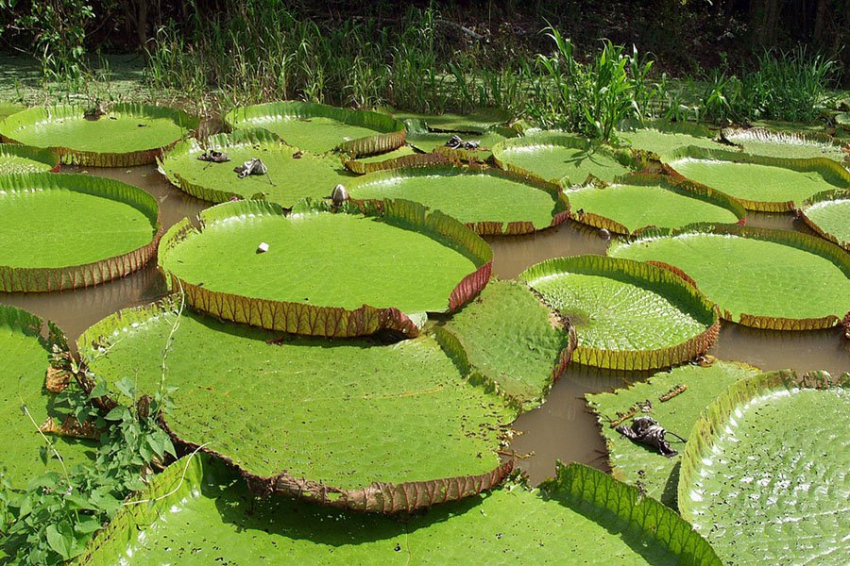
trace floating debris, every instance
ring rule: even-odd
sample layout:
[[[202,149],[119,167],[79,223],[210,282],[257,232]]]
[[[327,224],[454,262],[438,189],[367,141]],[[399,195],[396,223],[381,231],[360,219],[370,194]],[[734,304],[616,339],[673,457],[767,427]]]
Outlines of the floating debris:
[[[659,398],[662,403],[668,401],[673,398],[677,396],[687,390],[688,386],[684,384],[677,384],[677,385]]]
[[[623,425],[616,428],[617,432],[634,441],[643,444],[656,448],[661,454],[667,457],[671,457],[679,453],[669,445],[665,438],[666,434],[670,434],[684,442],[686,441],[674,433],[667,431],[655,421],[652,417],[646,416],[642,416],[634,419],[630,427]]]
[[[205,151],[198,156],[198,160],[215,163],[221,163],[225,162],[230,161],[229,157],[226,153],[214,150]]]
[[[261,242],[258,246],[256,253],[260,254],[263,253],[267,252],[269,249],[269,244],[265,242]]]
[[[480,142],[472,140],[465,141],[459,135],[454,135],[446,142],[445,147],[455,149],[476,150],[480,148]]]
[[[107,109],[106,105],[103,101],[97,100],[94,106],[85,110],[83,115],[85,119],[93,121],[97,121],[103,116],[107,114]]]
[[[268,173],[268,169],[261,159],[257,158],[252,158],[244,163],[242,166],[239,166],[234,169],[240,179],[244,178],[250,175],[265,175]]]
[[[344,185],[338,184],[333,190],[331,196],[332,201],[335,206],[339,206],[350,198],[347,190]]]

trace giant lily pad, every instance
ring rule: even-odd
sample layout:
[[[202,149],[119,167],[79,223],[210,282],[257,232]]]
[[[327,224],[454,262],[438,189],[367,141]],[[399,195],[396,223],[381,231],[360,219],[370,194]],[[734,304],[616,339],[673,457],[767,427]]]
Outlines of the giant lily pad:
[[[202,230],[195,230],[186,220],[173,226],[161,243],[159,261],[175,288],[182,287],[191,306],[220,318],[293,333],[327,336],[356,336],[388,328],[411,336],[419,332],[410,315],[421,321],[424,312],[452,312],[474,297],[490,278],[492,252],[485,242],[457,221],[437,212],[427,213],[423,206],[406,201],[367,203],[359,209],[350,205],[334,213],[325,205],[304,203],[285,216],[280,206],[263,201],[243,201],[219,205],[201,213]],[[257,252],[261,242],[270,245],[266,253]]]
[[[758,374],[760,370],[743,364],[717,361],[709,366],[687,365],[678,367],[667,372],[659,372],[646,381],[609,393],[590,394],[586,396],[589,405],[595,412],[608,448],[610,465],[615,478],[643,488],[649,496],[656,498],[675,509],[679,467],[684,446],[671,435],[666,438],[680,454],[670,459],[648,447],[631,441],[615,430],[621,423],[629,427],[632,419],[626,418],[638,404],[652,403],[650,415],[665,428],[686,439],[702,410],[735,381]],[[636,409],[635,417],[648,414]],[[663,401],[668,395],[675,395]]]
[[[694,427],[682,458],[678,494],[679,510],[709,541],[726,563],[743,564],[785,563],[794,564],[845,565],[850,551],[847,514],[848,490],[846,474],[850,464],[850,436],[846,432],[846,420],[850,406],[850,373],[835,381],[822,372],[799,377],[791,372],[774,372],[738,382],[731,386],[706,409]]]
[[[30,480],[50,470],[61,473],[62,465],[56,455],[61,456],[66,467],[85,461],[88,457],[86,444],[65,438],[52,438],[55,450],[50,450],[38,429],[49,416],[60,417],[52,407],[50,396],[44,388],[46,372],[50,366],[50,353],[54,345],[64,346],[64,340],[59,330],[50,325],[50,336],[48,340],[41,338],[42,319],[20,309],[0,304],[0,350],[3,354],[3,362],[0,366],[0,438],[3,448],[0,452],[0,473],[13,489],[24,489]]]
[[[0,137],[3,141],[19,143],[50,150],[59,155],[64,163],[86,166],[121,167],[154,163],[164,148],[170,147],[198,125],[198,120],[178,110],[132,104],[115,104],[98,120],[86,119],[84,107],[62,106],[35,107],[15,114],[0,122]]]
[[[380,564],[414,566],[430,564],[515,563],[542,564],[569,562],[596,565],[625,564],[677,564],[681,566],[720,566],[721,562],[706,541],[672,511],[601,472],[578,464],[558,469],[557,478],[534,490],[521,486],[494,491],[488,495],[436,508],[400,523],[391,517],[359,516],[286,500],[253,501],[242,483],[228,468],[204,456],[178,461],[152,480],[150,487],[132,498],[107,528],[97,535],[79,562],[97,566],[170,563],[178,564],[249,563],[260,557],[268,562],[313,565]]]
[[[462,222],[479,234],[490,235],[509,235],[529,233],[556,225],[566,220],[569,206],[559,186],[497,169],[474,167],[456,167],[440,164],[431,166],[419,166],[369,174],[353,181],[349,186],[351,198],[357,200],[377,200],[401,198],[421,203],[429,208],[440,211]]]
[[[379,171],[397,168],[420,163],[423,158],[431,160],[437,156],[424,156],[408,145],[405,145],[389,152],[364,157],[348,156],[343,155],[342,160],[343,165],[349,170],[359,175]],[[448,162],[447,158],[440,161]]]
[[[553,384],[563,372],[569,361],[575,346],[575,335],[569,329],[553,323],[551,314],[524,284],[507,281],[494,281],[482,291],[480,298],[463,309],[443,325],[435,329],[438,340],[475,379],[495,388],[522,409],[530,409],[540,405]]]
[[[336,157],[315,155],[284,144],[276,135],[264,130],[240,130],[232,134],[211,136],[203,145],[194,138],[180,143],[165,154],[160,167],[171,182],[180,189],[198,198],[217,203],[229,201],[233,198],[262,198],[290,208],[304,198],[320,199],[329,196],[336,185],[351,177]],[[239,165],[253,158],[261,158],[269,170],[266,175],[249,175],[240,179],[234,171],[234,165]],[[197,158],[208,149],[224,152],[230,157],[230,162],[218,163],[202,161]]]
[[[170,335],[173,341],[168,354],[167,386],[178,388],[172,396],[176,407],[166,420],[169,430],[180,442],[219,454],[239,468],[258,490],[314,499],[325,504],[387,513],[406,511],[472,495],[498,484],[510,470],[511,463],[501,464],[497,452],[516,413],[504,399],[466,380],[433,338],[423,337],[387,346],[352,340],[333,342],[312,338],[281,337],[256,328],[234,325],[192,315],[178,315],[168,304],[124,312],[100,322],[84,334],[81,345],[95,346],[101,353],[91,368],[110,382],[132,374],[140,391],[154,394],[162,381],[162,360],[159,354]]]
[[[0,176],[0,256],[0,292],[36,292],[55,291],[95,285],[126,275],[143,267],[154,255],[159,237],[158,208],[155,199],[140,189],[114,180],[86,175],[37,174]]]
[[[725,319],[751,327],[782,330],[810,330],[835,326],[850,309],[850,256],[835,245],[818,238],[800,233],[759,228],[722,225],[698,225],[678,231],[660,230],[629,243],[613,243],[608,252],[610,256],[646,261],[662,262],[673,266],[695,282],[708,298],[717,303]]]
[[[280,136],[286,143],[308,151],[323,153],[337,148],[358,155],[369,155],[386,152],[401,147],[405,141],[404,124],[386,115],[368,111],[358,111],[332,107],[321,104],[288,101],[263,104],[236,109],[227,114],[226,121],[237,129],[264,128]]]
[[[808,226],[827,239],[850,251],[850,190],[836,190],[820,193],[815,195],[803,203],[800,214]]]
[[[737,223],[745,218],[746,212],[740,203],[724,194],[684,178],[667,168],[667,175],[636,173],[619,178],[612,184],[591,184],[570,189],[565,193],[570,203],[570,218],[595,227],[626,235],[651,226],[667,228],[678,228],[697,222]]]
[[[823,157],[848,165],[848,156],[850,156],[845,145],[829,136],[822,134],[773,132],[759,128],[750,129],[730,129],[723,132],[724,136],[728,141],[740,145],[745,153],[768,157],[788,159],[802,159]]]
[[[22,105],[14,103],[8,102],[0,102],[0,120],[1,120],[11,115],[26,109],[26,107]]]
[[[616,177],[628,172],[633,162],[627,151],[615,150],[593,143],[589,140],[574,135],[554,132],[543,132],[527,137],[503,140],[493,148],[493,155],[496,162],[502,168],[524,175],[532,175],[565,186],[580,184],[592,179],[597,179],[610,182]]]
[[[640,370],[667,367],[696,357],[712,346],[719,332],[719,321],[713,305],[692,286],[668,271],[655,266],[642,263],[588,255],[548,260],[530,267],[520,277],[576,329],[579,342],[572,359],[585,365],[624,370]]]
[[[32,173],[47,171],[59,171],[59,156],[47,150],[16,144],[0,144],[0,174],[9,174]]]
[[[499,132],[494,131],[480,134],[475,134],[460,136],[464,142],[474,142],[479,144],[478,149],[451,149],[446,145],[455,134],[443,132],[407,132],[407,142],[418,151],[429,153],[434,152],[440,152],[465,161],[485,162],[493,155],[493,148],[499,143],[508,137]]]
[[[619,136],[622,142],[628,143],[632,149],[653,152],[663,161],[667,161],[684,147],[693,146],[710,149],[723,147],[714,140],[715,134],[710,130],[702,126],[685,122],[674,123],[661,120],[650,120],[639,126],[624,127]]]
[[[448,113],[436,115],[432,114],[422,114],[406,112],[392,112],[394,118],[407,122],[420,124],[430,131],[437,132],[450,132],[480,134],[490,131],[495,127],[505,124],[512,118],[510,114],[495,108],[480,109],[468,114],[458,114]]]
[[[817,193],[830,189],[850,187],[850,172],[829,159],[782,159],[745,155],[727,151],[709,151],[696,148],[687,148],[670,162],[670,166],[683,176],[718,190],[739,200],[750,210],[773,212],[795,210],[799,203]]]

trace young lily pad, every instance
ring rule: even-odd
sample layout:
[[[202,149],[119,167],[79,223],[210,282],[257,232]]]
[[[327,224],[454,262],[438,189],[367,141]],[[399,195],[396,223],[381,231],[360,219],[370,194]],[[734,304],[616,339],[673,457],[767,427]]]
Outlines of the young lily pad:
[[[485,235],[512,235],[529,233],[556,225],[566,220],[569,204],[558,186],[509,172],[490,168],[437,165],[419,166],[374,173],[356,179],[349,184],[350,198],[357,200],[377,200],[401,198],[420,203],[433,210],[438,210],[462,222],[477,233]]]
[[[850,187],[850,172],[829,159],[782,159],[754,156],[719,150],[709,151],[696,148],[687,148],[670,161],[670,166],[682,176],[713,188],[737,199],[749,210],[775,212],[795,210],[799,203],[817,193],[830,189]]]
[[[219,203],[228,201],[234,198],[262,198],[290,208],[304,198],[320,199],[329,196],[337,183],[344,183],[353,176],[341,166],[339,159],[331,156],[320,156],[286,145],[276,135],[264,130],[240,130],[234,133],[212,136],[203,144],[194,139],[181,142],[163,156],[160,167],[171,182],[185,192],[203,200]],[[265,175],[248,175],[240,179],[233,168],[253,158],[260,158],[269,170]],[[221,163],[200,160],[199,156],[209,150],[224,152],[231,160]]]
[[[850,435],[846,434],[846,421],[850,406],[850,373],[834,380],[825,372],[799,376],[791,372],[774,372],[734,383],[706,409],[694,427],[682,458],[678,492],[679,508],[684,518],[706,537],[725,562],[744,565],[769,563],[845,565],[848,557],[847,518],[848,493],[846,473],[850,465]]]
[[[570,217],[576,221],[613,232],[626,235],[651,226],[665,228],[678,228],[697,222],[738,223],[746,217],[746,211],[740,203],[724,194],[684,178],[665,166],[666,174],[635,173],[619,178],[612,184],[591,184],[570,189],[565,192],[570,204]]]
[[[719,332],[719,320],[713,305],[692,286],[669,271],[644,263],[589,255],[548,260],[530,267],[520,277],[576,329],[578,344],[572,360],[585,365],[622,370],[642,370],[668,367],[696,357],[712,346]]]
[[[219,205],[201,213],[202,229],[195,230],[186,219],[171,228],[160,245],[159,262],[175,288],[182,287],[192,307],[224,319],[292,333],[335,337],[365,335],[387,328],[410,336],[418,334],[418,326],[410,317],[421,320],[425,312],[452,312],[476,296],[489,279],[493,253],[483,240],[454,219],[436,211],[428,214],[423,206],[409,201],[390,201],[343,206],[335,214],[330,205],[302,203],[287,217],[279,206],[265,201],[242,201]],[[259,245],[268,244],[268,251],[262,254]]]
[[[236,109],[227,114],[226,121],[236,129],[264,128],[278,135],[287,143],[298,148],[316,153],[322,153],[337,149],[360,156],[384,153],[401,147],[405,142],[405,132],[403,123],[384,114],[368,111],[360,111],[337,108],[321,104],[288,101],[263,104]]]
[[[478,299],[463,309],[443,325],[435,328],[437,338],[443,346],[475,380],[489,384],[525,411],[541,405],[554,382],[560,377],[569,361],[575,346],[575,334],[567,327],[554,323],[551,314],[524,284],[508,281],[494,281],[485,288]]]
[[[0,256],[0,292],[38,292],[57,291],[96,285],[129,274],[143,267],[155,254],[160,232],[157,201],[143,190],[114,180],[86,175],[35,173],[36,174],[0,176]]]
[[[17,144],[0,144],[0,174],[10,174],[33,173],[48,171],[58,171],[60,166],[59,157],[51,151]]]
[[[610,393],[590,394],[586,396],[588,404],[596,415],[609,452],[609,460],[614,477],[629,484],[642,487],[648,495],[675,509],[679,467],[684,446],[669,434],[666,439],[680,454],[669,458],[652,449],[628,439],[614,429],[621,424],[629,426],[632,420],[626,417],[636,405],[651,402],[651,412],[635,411],[635,416],[649,415],[663,427],[686,439],[703,409],[735,381],[758,374],[760,370],[743,364],[718,361],[709,366],[687,365],[655,374],[650,379]],[[675,395],[664,401],[660,400],[670,395]]]
[[[282,337],[260,329],[220,322],[192,314],[179,315],[168,304],[121,312],[100,322],[83,335],[80,346],[95,346],[101,353],[90,368],[110,382],[132,374],[141,393],[155,394],[162,380],[161,350],[169,339],[167,386],[177,388],[172,396],[175,407],[167,419],[168,431],[183,444],[203,447],[239,468],[257,490],[306,498],[329,505],[386,513],[411,510],[473,495],[499,483],[511,469],[511,463],[500,464],[498,452],[516,412],[504,398],[466,380],[435,340],[427,336],[387,346],[361,340],[329,341],[313,338]]]
[[[850,309],[850,256],[835,245],[816,237],[796,232],[726,225],[695,225],[678,231],[662,230],[648,231],[638,240],[628,243],[614,242],[608,252],[609,256],[645,261],[661,262],[673,266],[697,285],[720,309],[724,319],[757,328],[783,330],[811,330],[836,326]]]
[[[640,126],[634,125],[626,126],[619,134],[620,141],[629,145],[632,149],[653,152],[663,161],[667,161],[683,148],[690,146],[712,149],[723,148],[720,144],[714,141],[715,135],[711,130],[702,126],[685,122],[676,123],[660,120],[650,120]]]
[[[848,166],[850,162],[846,145],[825,134],[775,132],[759,128],[750,129],[730,129],[723,132],[724,137],[729,141],[738,145],[742,146],[744,152],[752,155],[788,159],[804,159],[821,157],[830,159]]]
[[[116,104],[108,108],[106,113],[97,119],[85,118],[86,109],[82,107],[66,106],[35,107],[15,114],[0,122],[0,140],[49,149],[60,156],[63,163],[86,166],[109,167],[123,167],[154,163],[163,150],[173,145],[198,126],[198,119],[174,109],[133,104]]]
[[[90,445],[63,437],[50,437],[57,451],[50,450],[45,439],[38,431],[38,427],[44,424],[49,415],[59,419],[59,414],[53,409],[49,394],[45,389],[45,375],[50,365],[50,354],[54,344],[63,345],[64,341],[60,331],[51,325],[51,335],[49,340],[43,339],[39,333],[44,322],[37,316],[16,308],[0,304],[0,350],[3,354],[3,362],[0,366],[0,438],[3,448],[0,452],[0,475],[16,490],[25,488],[30,480],[48,471],[62,472],[62,465],[57,457],[56,452],[61,456],[66,467],[86,461]]]
[[[542,132],[532,136],[505,140],[495,145],[493,149],[493,155],[496,162],[501,168],[525,175],[531,175],[567,187],[595,179],[610,182],[615,178],[628,172],[633,162],[627,151],[615,150],[594,144],[589,140],[574,135],[555,132]]]
[[[96,536],[78,563],[95,565],[172,564],[250,563],[260,556],[268,562],[319,565],[380,564],[406,566],[433,564],[554,564],[568,562],[596,565],[625,564],[678,564],[682,566],[720,566],[721,562],[706,541],[674,512],[603,473],[578,464],[558,468],[557,477],[534,490],[519,485],[434,509],[401,522],[391,517],[355,515],[295,501],[279,500],[254,501],[240,480],[222,464],[203,456],[180,460],[152,480],[149,487],[129,500],[112,522]]]
[[[800,212],[802,217],[806,224],[823,237],[850,251],[850,190],[836,190],[816,194],[804,202]]]

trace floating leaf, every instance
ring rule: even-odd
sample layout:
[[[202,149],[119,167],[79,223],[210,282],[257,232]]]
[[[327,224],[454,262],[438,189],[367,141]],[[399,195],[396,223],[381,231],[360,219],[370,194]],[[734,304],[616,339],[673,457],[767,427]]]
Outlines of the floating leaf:
[[[482,134],[490,131],[495,127],[505,124],[513,118],[510,114],[495,108],[480,109],[468,114],[455,114],[449,113],[438,115],[433,115],[404,112],[392,112],[394,118],[404,121],[414,121],[420,123],[428,130],[434,132],[440,132]]]
[[[778,158],[803,159],[823,157],[848,165],[848,158],[850,154],[846,150],[846,145],[825,134],[776,132],[758,128],[750,129],[728,129],[723,132],[724,137],[731,142],[741,146],[747,154]]]
[[[540,564],[566,562],[603,565],[618,564],[678,564],[682,566],[720,566],[721,562],[706,541],[672,511],[601,472],[576,464],[558,470],[557,478],[534,491],[518,486],[434,509],[401,522],[388,517],[354,515],[287,500],[253,501],[242,484],[226,467],[205,457],[199,456],[179,461],[153,479],[149,488],[138,494],[91,544],[78,563],[95,565],[172,563],[195,564],[252,562],[257,556],[274,563],[320,564],[327,565],[380,564],[417,566],[427,564],[517,563]]]
[[[0,122],[0,139],[7,142],[20,143],[36,147],[49,149],[60,156],[63,163],[86,166],[111,167],[124,167],[154,163],[163,150],[171,146],[198,126],[198,119],[174,109],[133,104],[113,104],[106,114],[95,120],[86,118],[84,107],[64,106],[34,107],[15,114]]]
[[[627,151],[608,148],[576,135],[554,132],[543,132],[527,137],[503,140],[493,148],[493,155],[496,162],[502,168],[524,175],[531,175],[566,187],[584,183],[589,180],[597,179],[610,182],[615,178],[628,172],[635,162]]]
[[[0,174],[11,174],[32,173],[50,171],[59,171],[59,156],[47,150],[16,144],[0,144]]]
[[[715,141],[715,134],[706,127],[686,122],[670,122],[662,120],[648,120],[641,124],[622,124],[618,136],[621,142],[636,150],[648,151],[655,154],[663,161],[669,160],[678,151],[685,147],[692,146],[710,149],[718,149],[724,147]]]
[[[35,292],[56,291],[96,285],[129,274],[143,267],[155,253],[160,234],[157,201],[143,190],[114,180],[86,175],[38,173],[34,174],[0,176],[0,216],[4,219],[0,229],[0,292]]]
[[[801,208],[801,216],[807,225],[823,237],[850,251],[850,190],[837,190],[819,193],[806,200]]]
[[[650,379],[610,393],[588,394],[586,400],[598,419],[609,453],[609,461],[615,478],[643,488],[649,496],[656,498],[675,509],[679,466],[684,445],[670,435],[666,438],[681,455],[669,458],[642,445],[634,443],[615,430],[617,422],[635,406],[650,400],[652,411],[648,414],[666,429],[686,438],[703,409],[729,385],[742,378],[756,375],[760,370],[743,364],[716,361],[710,366],[687,365],[653,375]],[[660,400],[667,395],[676,395],[665,401]],[[628,418],[621,422],[629,427],[630,422]],[[676,394],[680,386],[687,388]],[[645,415],[640,410],[634,416]]]
[[[384,153],[401,147],[405,141],[404,124],[386,115],[375,112],[350,110],[314,103],[288,101],[263,104],[239,108],[227,114],[226,121],[236,129],[264,128],[280,136],[286,143],[304,150],[321,153],[337,149],[360,156]]]
[[[186,220],[173,226],[163,239],[158,259],[175,289],[182,286],[192,307],[224,319],[292,333],[337,337],[370,334],[387,328],[412,337],[419,332],[410,316],[454,311],[473,298],[485,286],[491,271],[492,252],[485,242],[458,222],[438,212],[427,213],[423,206],[406,201],[388,201],[363,205],[359,210],[352,205],[335,213],[326,205],[303,203],[287,217],[277,205],[263,201],[243,201],[219,205],[201,213],[202,229],[196,230]],[[270,251],[258,253],[259,243],[267,243]]]
[[[494,388],[525,410],[539,406],[553,384],[563,372],[575,346],[575,337],[568,327],[553,323],[551,314],[524,284],[506,281],[497,281],[489,284],[478,299],[463,309],[443,325],[435,329],[437,338],[443,346],[473,378],[477,382],[482,382]]]
[[[383,347],[374,342],[349,340],[332,342],[311,338],[282,337],[262,330],[220,322],[197,315],[177,315],[168,308],[154,306],[113,315],[85,332],[80,345],[99,345],[103,351],[91,368],[111,383],[126,375],[133,375],[140,394],[155,394],[162,378],[161,350],[171,334],[173,341],[169,351],[167,385],[176,389],[172,396],[175,408],[165,422],[175,438],[191,447],[202,446],[238,467],[257,491],[279,493],[318,501],[324,504],[387,513],[410,510],[472,495],[498,484],[510,470],[511,463],[501,464],[497,453],[515,413],[506,400],[466,380],[433,338],[423,337]]]
[[[612,256],[637,260],[661,262],[674,266],[695,282],[703,293],[719,307],[724,319],[757,328],[783,330],[811,330],[836,326],[850,309],[850,256],[835,245],[818,238],[801,233],[760,228],[707,224],[688,227],[678,231],[661,230],[645,232],[638,240],[628,243],[613,243],[608,253]]]
[[[333,188],[339,183],[347,183],[352,177],[341,165],[337,158],[330,156],[320,156],[286,145],[276,135],[264,130],[240,130],[232,134],[211,136],[202,144],[194,139],[181,142],[163,156],[160,167],[173,184],[188,194],[204,200],[219,203],[228,201],[234,198],[263,198],[289,208],[304,198],[320,199],[330,196]],[[233,168],[253,158],[260,158],[269,170],[266,175],[248,175],[240,180]],[[226,153],[231,161],[216,163],[199,160],[200,155],[209,149]]]
[[[477,233],[485,235],[512,235],[529,233],[559,224],[567,218],[568,203],[558,186],[509,172],[487,168],[465,167],[437,164],[416,166],[369,174],[353,181],[349,186],[351,198],[357,200],[379,200],[400,198],[420,203],[433,210],[438,210],[458,220]]]
[[[349,170],[359,175],[373,172],[398,168],[413,165],[422,162],[423,157],[428,162],[436,156],[425,156],[417,152],[411,146],[405,145],[392,151],[371,156],[359,157],[342,156],[342,163]],[[448,162],[448,159],[440,159],[441,162]]]
[[[794,564],[845,565],[849,551],[848,538],[846,471],[850,468],[850,435],[846,434],[846,421],[850,405],[850,373],[834,380],[825,372],[798,376],[792,372],[773,372],[736,382],[706,408],[694,427],[682,458],[678,492],[679,507],[683,516],[705,535],[717,552],[727,563],[744,564],[783,563]]]
[[[667,270],[643,263],[589,255],[548,260],[530,267],[520,277],[576,329],[578,344],[572,360],[583,364],[611,369],[640,370],[668,367],[696,357],[712,346],[719,332],[719,321],[713,305],[691,285]]]

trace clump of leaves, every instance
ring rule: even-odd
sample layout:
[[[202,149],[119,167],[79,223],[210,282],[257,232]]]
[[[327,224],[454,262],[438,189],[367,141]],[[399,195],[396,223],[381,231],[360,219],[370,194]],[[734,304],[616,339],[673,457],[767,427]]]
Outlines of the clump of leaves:
[[[110,391],[103,379],[90,373],[86,363],[79,363],[67,358],[76,377],[57,398],[56,405],[64,408],[80,423],[89,423],[102,433],[94,462],[69,469],[63,468],[63,473],[49,472],[33,479],[22,493],[12,492],[6,483],[0,491],[0,546],[12,559],[13,563],[27,565],[60,564],[82,553],[93,534],[109,521],[121,507],[127,495],[144,487],[155,468],[164,466],[166,459],[177,456],[169,436],[158,424],[159,417],[170,412],[173,389],[162,387],[154,397],[138,397],[134,381],[126,377],[114,384],[116,391]],[[61,455],[49,437],[45,436],[45,451],[61,460]],[[90,359],[91,353],[84,353],[82,359]]]

